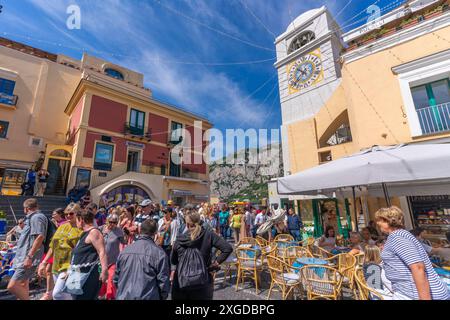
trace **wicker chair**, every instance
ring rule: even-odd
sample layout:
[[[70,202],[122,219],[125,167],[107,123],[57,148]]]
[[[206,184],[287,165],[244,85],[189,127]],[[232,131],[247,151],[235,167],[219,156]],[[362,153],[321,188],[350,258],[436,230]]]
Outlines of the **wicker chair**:
[[[272,291],[276,285],[280,290],[281,288],[282,300],[286,300],[291,294],[295,292],[295,289],[301,290],[300,286],[301,282],[300,269],[293,267],[289,265],[279,258],[272,255],[267,256],[268,266],[271,277],[271,282],[267,299],[268,300],[271,298]]]
[[[325,259],[333,257],[334,255],[330,252],[318,246],[314,245],[308,245],[307,247],[311,254],[316,258]]]
[[[246,237],[241,239],[240,240],[237,245],[238,246],[242,244],[251,244],[253,246],[259,245],[259,244],[255,238]]]
[[[258,251],[254,249],[250,248],[239,248],[239,246],[236,250],[236,255],[238,262],[238,268],[236,286],[236,292],[238,289],[240,282],[244,282],[245,278],[249,278],[253,280],[255,284],[256,292],[258,295],[258,283],[260,274],[263,268],[263,264],[261,259],[258,255]]]
[[[354,275],[355,285],[353,290],[355,299],[358,300],[384,300],[383,296],[379,293],[373,289],[368,286],[364,278],[364,275],[362,270],[363,269],[358,266],[357,266],[354,271]]]
[[[292,265],[297,258],[308,257],[312,257],[312,254],[305,247],[297,246],[290,246],[292,247],[287,247],[284,251],[283,261],[290,265]]]
[[[260,247],[265,247],[269,246],[270,242],[264,238],[258,235],[257,235],[255,239],[257,243],[258,243]]]
[[[354,274],[355,268],[357,264],[357,259],[353,256],[349,254],[346,253],[337,255],[338,257],[338,268],[339,272],[343,275],[343,286],[351,290],[353,290],[354,286]]]
[[[364,253],[358,253],[360,254],[356,254],[355,257],[357,261],[357,265],[361,267],[363,266],[364,262],[364,255],[365,257]]]
[[[235,258],[233,253],[227,259],[227,260],[223,262],[221,266],[223,271],[223,283],[225,283],[227,279],[228,275],[231,283],[232,276],[232,272],[234,269],[237,273],[238,265],[238,261],[236,257]],[[219,250],[218,250],[216,256],[220,255],[221,251]],[[217,273],[214,273],[214,279],[215,281],[215,277]]]
[[[285,241],[290,242],[294,241],[294,237],[292,235],[288,234],[281,234],[277,235],[274,239],[274,242],[281,241]]]
[[[343,275],[336,269],[328,266],[316,265],[308,265],[301,268],[301,281],[303,286],[304,284],[308,300],[323,299],[336,300],[340,298],[342,294],[341,291],[342,287]]]

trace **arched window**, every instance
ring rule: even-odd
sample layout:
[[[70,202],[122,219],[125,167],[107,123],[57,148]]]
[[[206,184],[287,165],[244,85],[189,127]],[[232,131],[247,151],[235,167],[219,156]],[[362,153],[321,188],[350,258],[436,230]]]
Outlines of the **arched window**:
[[[322,135],[319,140],[319,144],[320,148],[328,147],[345,143],[352,141],[352,137],[351,132],[347,110],[345,110],[331,123],[327,129]]]
[[[289,54],[299,49],[315,39],[316,37],[313,31],[307,31],[302,33],[293,39],[290,45],[288,50],[288,54]]]
[[[106,68],[105,70],[105,74],[109,76],[120,80],[124,80],[124,77],[122,73],[114,69],[110,68]]]
[[[50,156],[57,157],[67,158],[71,158],[71,154],[67,151],[65,150],[59,149],[57,150],[56,150],[52,152],[51,152]]]

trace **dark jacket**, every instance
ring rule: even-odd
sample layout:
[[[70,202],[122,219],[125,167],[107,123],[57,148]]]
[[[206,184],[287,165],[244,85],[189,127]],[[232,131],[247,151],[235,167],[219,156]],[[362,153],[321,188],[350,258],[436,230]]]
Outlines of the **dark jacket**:
[[[168,258],[163,249],[156,245],[151,237],[141,236],[138,240],[125,248],[120,254],[117,261],[114,282],[117,287],[117,291],[116,300],[165,300],[168,296],[170,288],[170,271]]]
[[[212,249],[214,248],[219,249],[221,253],[215,260],[220,264],[226,260],[233,250],[232,246],[224,239],[209,229],[202,226],[202,230],[199,236],[196,240],[191,240],[189,232],[179,235],[173,247],[171,258],[171,264],[177,267],[179,259],[185,252],[186,248],[190,247],[194,247],[199,249],[205,261],[207,267],[210,267],[212,263]]]

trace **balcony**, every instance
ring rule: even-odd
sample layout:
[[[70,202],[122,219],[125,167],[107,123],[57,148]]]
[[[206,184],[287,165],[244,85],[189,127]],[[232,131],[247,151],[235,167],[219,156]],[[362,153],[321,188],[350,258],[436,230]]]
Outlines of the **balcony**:
[[[132,127],[129,123],[125,123],[124,128],[124,133],[126,136],[130,136],[134,139],[147,140],[145,141],[149,142],[152,140],[152,133],[151,129],[140,128],[133,126]]]
[[[416,110],[419,120],[423,135],[429,134],[433,134],[441,132],[450,131],[450,102],[448,102],[443,104],[422,108]]]
[[[168,145],[175,145],[179,144],[183,141],[183,137],[182,136],[177,138],[173,137],[172,138],[172,134],[169,138]]]
[[[2,104],[10,106],[16,106],[17,104],[18,96],[16,95],[9,95],[0,92],[0,104]]]

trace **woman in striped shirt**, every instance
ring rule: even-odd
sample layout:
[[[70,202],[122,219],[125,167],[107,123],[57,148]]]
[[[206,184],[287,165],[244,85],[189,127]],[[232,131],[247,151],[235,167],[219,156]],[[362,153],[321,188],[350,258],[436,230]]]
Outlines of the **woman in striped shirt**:
[[[441,280],[433,268],[430,260],[422,245],[417,240],[413,235],[404,229],[404,217],[402,211],[397,207],[394,206],[389,208],[384,208],[377,211],[376,216],[376,222],[382,232],[389,235],[388,236],[381,255],[387,279],[391,282],[394,293],[393,300],[445,300],[450,299],[449,292],[446,285]]]

